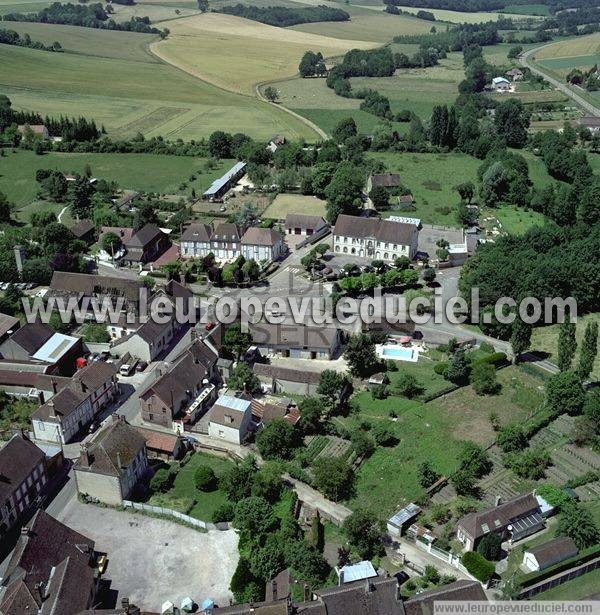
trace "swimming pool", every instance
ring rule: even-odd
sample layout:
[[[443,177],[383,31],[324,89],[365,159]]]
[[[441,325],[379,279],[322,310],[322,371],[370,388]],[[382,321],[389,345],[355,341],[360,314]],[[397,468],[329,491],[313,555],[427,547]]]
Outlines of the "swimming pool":
[[[407,361],[413,361],[414,350],[410,348],[398,347],[390,345],[386,345],[382,347],[381,356],[388,358],[397,359]]]

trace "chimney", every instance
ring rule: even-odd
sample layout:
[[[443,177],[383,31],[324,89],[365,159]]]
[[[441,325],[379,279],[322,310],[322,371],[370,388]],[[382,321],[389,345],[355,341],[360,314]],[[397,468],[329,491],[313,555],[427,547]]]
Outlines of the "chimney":
[[[180,273],[179,278],[180,278],[179,281],[182,286],[185,286],[186,284],[185,275],[184,273]]]
[[[303,591],[304,602],[309,602],[310,600],[310,595],[309,586],[306,582],[305,584],[304,582]]]
[[[501,496],[497,495],[495,499],[495,506],[498,507],[501,503],[502,505],[502,500]]]
[[[80,379],[79,382],[82,394],[87,392],[87,387],[83,381],[83,380]]]
[[[21,535],[26,536],[30,535],[29,534],[29,527],[25,526],[21,527]]]
[[[52,377],[51,379],[51,384],[53,393],[55,394],[58,392],[58,388],[57,383]]]
[[[44,584],[43,582],[39,582],[35,584],[35,590],[39,598],[40,602],[42,602],[43,603],[45,599],[45,595]]]
[[[52,418],[56,418],[56,413],[54,407],[54,403],[51,399],[47,404],[49,408],[49,416]]]
[[[86,444],[82,444],[81,449],[80,462],[86,467],[90,467],[90,465],[92,461],[90,452],[88,447]]]
[[[124,613],[127,614],[129,613],[130,609],[129,610],[130,605],[128,596],[121,599],[121,607]]]
[[[273,601],[277,601],[278,598],[277,591],[278,590],[276,578],[271,581],[272,587],[272,593]]]
[[[121,459],[121,455],[120,452],[117,452],[117,466],[120,471],[123,467]]]
[[[45,403],[44,400],[44,392],[42,391],[38,391],[38,400],[40,405],[42,405]]]
[[[339,579],[338,581],[338,585],[341,586],[344,584],[344,572],[343,568],[340,568],[338,572]]]

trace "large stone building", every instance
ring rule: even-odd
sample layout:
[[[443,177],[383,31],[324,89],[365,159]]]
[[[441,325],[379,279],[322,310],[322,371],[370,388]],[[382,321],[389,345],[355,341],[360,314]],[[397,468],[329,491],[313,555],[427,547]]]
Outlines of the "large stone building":
[[[119,505],[131,496],[135,487],[144,477],[148,470],[148,459],[146,449],[146,438],[121,417],[115,414],[110,422],[96,434],[92,441],[82,446],[82,452],[74,466],[74,470],[78,493],[88,495],[110,505]]]
[[[201,258],[207,255],[210,251],[210,240],[212,232],[212,228],[207,224],[194,222],[188,225],[182,234],[180,240],[180,253],[183,258]]]
[[[94,606],[100,578],[94,541],[64,525],[40,509],[23,530],[13,551],[0,584],[0,614],[5,615],[76,615]]]
[[[40,503],[40,499],[47,486],[48,478],[46,467],[46,457],[43,451],[39,448],[24,435],[18,434],[12,437],[4,447],[0,449],[0,538],[14,527],[32,508]]]
[[[206,413],[214,401],[217,389],[213,383],[217,378],[216,364],[218,357],[217,352],[202,340],[196,340],[184,353],[175,359],[167,371],[159,375],[153,383],[140,393],[141,415],[143,421],[159,425],[182,433],[186,425],[191,425]]]
[[[333,249],[336,254],[349,254],[372,260],[382,260],[388,263],[393,263],[395,259],[404,256],[413,259],[418,251],[419,220],[408,218],[404,221],[395,221],[376,218],[366,218],[342,214],[337,219],[333,232]]]
[[[267,263],[279,259],[282,255],[284,251],[284,245],[282,236],[276,231],[270,228],[249,227],[246,231],[241,240],[241,253],[246,260],[253,260],[259,263]]]
[[[36,439],[49,442],[65,444],[71,442],[77,434],[83,434],[101,411],[119,395],[119,387],[116,376],[116,370],[113,365],[102,362],[94,362],[78,371],[68,382],[68,383],[33,413],[32,418],[33,429]]]

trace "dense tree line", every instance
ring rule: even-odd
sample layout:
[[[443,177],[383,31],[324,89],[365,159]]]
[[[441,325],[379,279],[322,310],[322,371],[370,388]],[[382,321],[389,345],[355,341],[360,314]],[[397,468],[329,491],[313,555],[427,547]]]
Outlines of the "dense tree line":
[[[459,287],[462,295],[468,300],[472,288],[479,288],[482,313],[502,297],[535,297],[543,302],[546,297],[574,297],[578,305],[578,314],[599,310],[600,281],[596,272],[600,259],[600,225],[592,227],[582,224],[571,227],[561,227],[549,224],[542,228],[536,227],[519,236],[511,235],[498,238],[494,244],[486,244],[480,247],[475,255],[463,266]]]
[[[46,45],[39,41],[32,41],[28,33],[21,36],[20,34],[12,30],[0,29],[0,44],[19,46],[47,51],[56,52],[62,51],[62,47],[60,43],[56,41],[50,45]]]
[[[99,29],[119,30],[143,33],[160,34],[160,30],[151,26],[149,17],[132,17],[129,22],[118,23],[111,19],[101,3],[87,5],[55,2],[49,7],[43,9],[37,13],[10,13],[3,16],[3,21],[35,22],[57,24],[73,25]]]
[[[309,7],[293,8],[278,6],[260,7],[252,5],[236,4],[238,5],[225,6],[220,8],[216,12],[224,13],[237,16],[275,26],[282,27],[286,27],[299,24],[332,21],[346,21],[350,20],[350,15],[345,11],[335,8],[322,5]]]
[[[523,5],[524,6],[531,4],[531,0],[383,0],[387,4],[393,4],[419,8],[443,9],[466,12],[493,11],[501,10],[509,6]],[[589,0],[539,0],[538,4],[547,5],[552,13],[569,8],[584,8],[589,6]]]
[[[394,38],[394,42],[405,44],[418,44],[425,48],[433,46],[439,49],[443,49],[447,52],[454,51],[461,51],[467,46],[475,44],[482,46],[494,45],[502,41],[502,37],[499,32],[500,29],[513,29],[513,23],[509,20],[501,20],[472,24],[460,24],[452,26],[446,31],[424,34],[398,36]]]

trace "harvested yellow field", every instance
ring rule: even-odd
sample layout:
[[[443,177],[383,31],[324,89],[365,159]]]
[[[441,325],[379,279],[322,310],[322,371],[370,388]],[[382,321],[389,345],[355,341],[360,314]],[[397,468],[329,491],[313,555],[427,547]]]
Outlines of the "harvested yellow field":
[[[306,50],[321,51],[325,57],[341,55],[353,48],[367,49],[378,46],[372,41],[349,41],[276,27],[225,14],[207,13],[157,25],[169,27],[170,33],[167,39],[151,44],[151,50],[163,60],[199,78],[230,91],[253,95],[256,83],[284,78],[295,74],[302,55]]]
[[[432,26],[431,22],[404,15],[392,15],[382,11],[378,13],[367,9],[348,6],[342,8],[351,14],[351,21],[341,22],[322,22],[296,25],[290,28],[294,30],[349,40],[367,40],[382,43],[387,43],[397,36],[428,33]]]
[[[535,53],[536,60],[555,58],[567,57],[584,56],[596,54],[600,52],[600,33],[597,32],[590,35],[572,38],[545,46]]]

